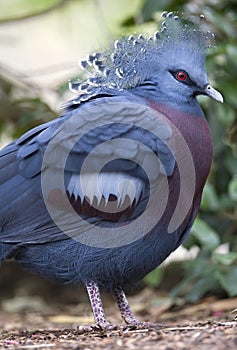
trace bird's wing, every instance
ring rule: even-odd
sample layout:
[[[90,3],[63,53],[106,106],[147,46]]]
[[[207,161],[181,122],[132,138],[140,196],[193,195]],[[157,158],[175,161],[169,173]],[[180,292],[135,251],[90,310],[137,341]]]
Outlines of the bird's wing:
[[[18,140],[1,151],[0,156],[1,167],[0,180],[0,192],[3,199],[0,209],[1,220],[0,225],[1,231],[0,240],[4,242],[46,242],[64,239],[69,236],[80,240],[82,236],[87,243],[89,233],[99,226],[100,231],[104,227],[119,227],[126,222],[134,220],[142,214],[149,203],[150,192],[152,188],[164,189],[168,181],[162,180],[172,175],[175,165],[175,158],[172,147],[172,130],[164,115],[144,105],[133,101],[109,98],[104,98],[92,103],[88,103],[64,116],[37,128],[24,135]],[[158,197],[157,203],[161,202]],[[155,194],[159,196],[159,191]]]

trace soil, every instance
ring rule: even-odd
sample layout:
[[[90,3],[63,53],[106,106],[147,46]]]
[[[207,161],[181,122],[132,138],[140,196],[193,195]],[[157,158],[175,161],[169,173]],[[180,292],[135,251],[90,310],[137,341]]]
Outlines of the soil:
[[[217,323],[211,322],[199,322],[201,323],[181,326],[168,326],[163,329],[138,329],[126,328],[122,330],[105,331],[95,331],[88,333],[81,334],[79,331],[71,329],[56,329],[52,324],[52,328],[47,330],[33,330],[3,331],[1,337],[0,343],[1,349],[74,349],[95,350],[106,349],[110,350],[117,349],[141,349],[145,350],[156,349],[164,350],[183,349],[194,349],[198,350],[205,349],[216,349],[221,350],[232,349],[236,349],[237,343],[236,325],[230,322],[221,322]]]
[[[142,289],[134,295],[128,296],[130,305],[139,319],[143,321],[148,321],[153,324],[142,328],[129,326],[122,324],[119,312],[112,299],[105,295],[103,297],[107,317],[110,322],[116,325],[115,329],[106,331],[98,329],[95,325],[91,331],[86,331],[85,325],[90,325],[94,322],[87,296],[81,289],[70,287],[60,287],[48,281],[45,288],[41,286],[42,279],[38,279],[34,276],[28,278],[19,274],[17,280],[16,276],[18,270],[14,268],[14,282],[11,278],[13,273],[5,269],[1,275],[0,287],[1,291],[0,308],[0,349],[42,349],[93,350],[136,349],[151,350],[155,349],[164,350],[185,349],[206,350],[224,350],[237,349],[237,298],[219,300],[213,296],[205,299],[195,305],[185,305],[182,300],[174,300],[166,293],[162,293],[148,288]],[[14,291],[6,289],[11,285],[11,281],[15,287]]]
[[[91,324],[93,320],[90,315],[90,309],[83,305],[77,307],[69,306],[63,310],[55,305],[50,307],[50,312],[42,311],[0,312],[0,321],[1,330],[0,337],[0,349],[54,349],[95,350],[106,349],[110,350],[117,349],[141,349],[145,350],[156,349],[162,350],[187,349],[203,350],[207,349],[218,350],[237,349],[237,323],[234,319],[233,313],[228,313],[225,308],[230,304],[237,303],[237,299],[230,299],[223,301],[216,301],[208,299],[197,305],[183,308],[175,311],[167,310],[161,313],[159,319],[160,325],[155,325],[139,328],[120,324],[119,313],[114,311],[115,305],[110,305],[107,309],[108,319],[117,325],[116,329],[107,331],[100,330],[96,326],[90,331],[84,330],[83,324]],[[154,319],[156,310],[146,309],[146,316],[139,315],[142,320]],[[136,297],[129,297],[130,303],[136,310]],[[85,316],[77,316],[76,312],[81,313]],[[144,309],[140,310],[140,314],[144,314]]]

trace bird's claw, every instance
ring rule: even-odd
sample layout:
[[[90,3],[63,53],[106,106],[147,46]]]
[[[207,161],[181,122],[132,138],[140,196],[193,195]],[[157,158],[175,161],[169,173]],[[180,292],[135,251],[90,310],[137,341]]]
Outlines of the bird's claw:
[[[135,319],[129,322],[125,321],[126,323],[123,324],[124,329],[132,328],[133,329],[158,329],[164,327],[164,325],[149,322],[145,322]]]
[[[114,330],[118,327],[117,326],[112,324],[108,322],[104,322],[100,323],[91,325],[81,325],[77,327],[78,332],[82,334],[85,333],[93,332],[94,331],[96,332],[101,331]]]

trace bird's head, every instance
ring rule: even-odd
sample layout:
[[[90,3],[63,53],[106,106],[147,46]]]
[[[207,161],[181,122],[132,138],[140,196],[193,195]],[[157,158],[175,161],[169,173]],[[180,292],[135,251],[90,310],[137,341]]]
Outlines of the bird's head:
[[[151,49],[147,56],[146,73],[148,77],[150,69],[150,76],[149,80],[156,85],[162,98],[177,103],[185,103],[195,99],[197,95],[206,95],[223,103],[223,98],[221,94],[210,85],[205,68],[205,59],[207,50],[213,40],[214,35],[209,32],[205,33],[198,29],[196,25],[181,19],[171,13],[167,15],[165,12],[165,21],[163,22],[161,31],[156,33],[158,44]]]
[[[169,104],[188,105],[194,101],[196,104],[196,95],[206,95],[223,103],[223,98],[221,94],[210,85],[205,68],[205,61],[206,53],[213,39],[213,35],[209,32],[205,33],[197,25],[181,17],[176,16],[172,13],[163,13],[164,20],[159,31],[156,32],[153,37],[146,37],[141,34],[136,37],[132,35],[127,38],[115,41],[113,48],[101,53],[96,53],[88,56],[87,59],[81,62],[81,66],[88,74],[88,79],[82,82],[71,83],[71,89],[76,93],[80,92],[78,103],[88,100],[92,96],[105,91],[118,91],[129,90],[141,96],[151,96],[162,102],[169,102]],[[76,99],[73,103],[77,103]]]

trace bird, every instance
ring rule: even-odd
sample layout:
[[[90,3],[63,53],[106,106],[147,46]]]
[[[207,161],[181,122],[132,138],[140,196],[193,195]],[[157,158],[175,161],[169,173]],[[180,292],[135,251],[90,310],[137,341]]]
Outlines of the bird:
[[[134,327],[145,324],[137,318],[130,307],[124,291],[136,287],[147,274],[156,268],[174,251],[181,245],[188,235],[199,210],[203,189],[211,168],[213,147],[208,123],[197,98],[201,94],[223,103],[222,94],[210,85],[205,67],[206,55],[213,41],[213,33],[202,30],[202,21],[196,22],[176,12],[163,12],[159,30],[152,36],[134,34],[117,40],[109,48],[88,55],[80,64],[85,73],[85,78],[69,82],[69,87],[75,95],[71,100],[65,103],[63,111],[59,117],[32,129],[3,148],[0,153],[0,264],[5,260],[14,258],[25,270],[62,283],[86,287],[96,324],[100,329],[109,329],[115,326],[106,319],[101,296],[101,290],[111,293],[116,301],[123,320]]]

